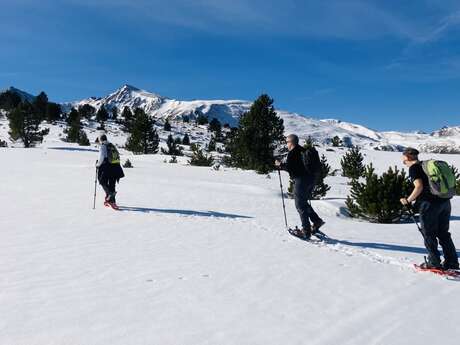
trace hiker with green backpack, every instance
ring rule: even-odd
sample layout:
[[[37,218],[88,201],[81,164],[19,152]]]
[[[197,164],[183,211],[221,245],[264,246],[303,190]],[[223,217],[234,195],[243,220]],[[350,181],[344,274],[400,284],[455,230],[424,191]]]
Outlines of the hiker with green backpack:
[[[419,209],[420,221],[420,231],[424,239],[424,243],[428,253],[428,257],[425,262],[419,266],[425,268],[459,269],[459,265],[457,252],[449,231],[449,226],[451,211],[451,205],[450,200],[455,194],[455,189],[456,181],[452,170],[446,162],[437,160],[420,161],[418,157],[419,151],[413,148],[406,148],[403,153],[403,164],[409,168],[409,176],[414,185],[414,191],[407,197],[400,200],[403,205],[409,206],[412,202],[417,201]],[[444,261],[441,264],[440,254],[438,248],[438,240],[442,248],[444,257]]]
[[[114,144],[108,142],[106,134],[102,134],[98,139],[100,146],[100,154],[99,158],[96,162],[97,173],[98,179],[106,194],[104,205],[116,208],[116,183],[125,176],[120,164],[120,155]]]

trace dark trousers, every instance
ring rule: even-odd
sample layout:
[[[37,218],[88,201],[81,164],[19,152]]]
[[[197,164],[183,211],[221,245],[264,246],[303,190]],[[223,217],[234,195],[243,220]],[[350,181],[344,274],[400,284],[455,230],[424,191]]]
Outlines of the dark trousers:
[[[295,205],[301,219],[302,229],[307,230],[311,230],[310,219],[313,224],[317,224],[321,222],[321,219],[311,206],[309,202],[315,185],[314,180],[307,177],[299,177],[294,179],[294,193]]]
[[[458,263],[458,257],[455,246],[452,240],[449,230],[449,224],[451,212],[451,204],[449,199],[445,201],[439,202],[422,201],[420,204],[420,214],[421,232],[424,239],[424,243],[428,253],[428,262],[432,264],[439,265],[440,263],[440,254],[438,250],[438,241],[442,248],[445,261],[453,264]]]
[[[106,194],[106,199],[112,201],[110,202],[115,202],[116,187],[116,183],[117,179],[108,175],[107,171],[103,165],[100,169],[99,167],[98,175],[98,179],[100,184],[104,190]]]

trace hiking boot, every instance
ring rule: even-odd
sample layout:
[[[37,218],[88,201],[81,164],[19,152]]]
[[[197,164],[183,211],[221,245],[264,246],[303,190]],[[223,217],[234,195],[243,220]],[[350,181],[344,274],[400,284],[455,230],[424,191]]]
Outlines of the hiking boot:
[[[425,261],[419,265],[420,268],[425,269],[443,269],[442,265],[440,264],[434,264],[427,261]]]
[[[325,221],[321,220],[317,223],[314,223],[312,226],[312,228],[311,233],[314,234],[325,224]]]
[[[448,262],[444,261],[442,264],[442,268],[446,270],[452,269],[453,270],[458,270],[459,268],[459,263],[457,262]]]
[[[116,201],[115,197],[117,193],[118,192],[114,192],[108,197],[107,201],[111,203],[116,203]]]
[[[312,232],[310,229],[302,229],[303,237],[305,240],[309,240],[311,238]]]

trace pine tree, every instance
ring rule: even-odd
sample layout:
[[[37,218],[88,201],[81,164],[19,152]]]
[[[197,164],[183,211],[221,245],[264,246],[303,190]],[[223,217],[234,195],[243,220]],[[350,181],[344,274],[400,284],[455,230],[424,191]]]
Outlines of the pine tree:
[[[21,98],[16,92],[8,91],[10,90],[0,93],[0,109],[5,109],[3,110],[9,111],[14,109],[19,106],[21,102]]]
[[[327,192],[332,188],[324,182],[325,178],[329,175],[331,168],[329,164],[328,165],[327,160],[324,154],[322,154],[320,162],[321,166],[321,170],[319,178],[316,184],[312,193],[312,199],[319,199],[326,196]]]
[[[212,155],[206,155],[203,151],[203,150],[196,146],[193,148],[191,160],[190,158],[189,163],[189,164],[195,166],[212,166],[214,162]]]
[[[341,160],[342,171],[342,175],[349,178],[354,179],[358,179],[359,177],[363,177],[365,172],[365,168],[363,164],[363,157],[358,147],[353,147],[348,150]]]
[[[78,118],[80,118],[80,113],[75,108],[71,108],[71,111],[67,114],[66,121],[67,124],[70,125]]]
[[[123,165],[124,168],[133,168],[133,166],[130,160],[128,158]]]
[[[350,194],[347,198],[346,203],[351,216],[366,219],[372,222],[385,223],[391,223],[399,221],[405,210],[399,199],[406,197],[411,193],[413,187],[410,181],[406,176],[404,170],[400,172],[396,166],[393,170],[390,166],[389,170],[378,177],[371,163],[365,168],[364,179],[364,183],[354,178],[351,182],[351,189]]]
[[[451,169],[452,169],[457,182],[456,185],[456,194],[460,196],[460,173],[458,169],[455,166],[451,165]]]
[[[171,124],[170,124],[168,119],[167,119],[164,124],[164,131],[171,131]]]
[[[126,148],[136,154],[152,154],[158,152],[159,142],[159,137],[156,130],[154,126],[155,122],[153,118],[149,117],[141,108],[136,109],[134,120],[130,124],[131,130],[130,135],[126,143]]]
[[[59,120],[61,116],[62,112],[61,106],[59,104],[51,102],[48,102],[46,110],[46,120],[50,123],[54,123],[54,122]]]
[[[119,112],[117,107],[115,106],[114,105],[111,109],[111,117],[113,121],[117,121],[118,117],[118,112]]]
[[[33,102],[33,106],[35,114],[42,120],[46,120],[46,113],[48,102],[48,98],[46,94],[42,91],[38,96],[36,96]]]
[[[245,169],[253,169],[260,173],[267,173],[273,169],[274,155],[275,148],[281,144],[284,139],[284,128],[283,121],[277,114],[273,106],[273,100],[269,96],[264,94],[259,97],[253,104],[248,112],[241,116],[239,126],[234,135],[231,135],[231,141],[227,148],[230,153],[230,159],[226,161],[233,165]]]
[[[21,140],[26,148],[35,146],[35,144],[43,141],[43,137],[49,132],[49,129],[42,130],[40,129],[41,119],[36,113],[34,107],[27,101],[20,104],[8,114],[9,124],[10,129],[9,134],[13,141]]]
[[[85,105],[79,106],[78,111],[82,119],[84,119],[91,120],[94,115],[95,115],[96,111],[96,109],[92,106],[88,104],[83,104]]]
[[[182,144],[185,145],[190,145],[190,139],[188,135],[189,134],[185,134],[182,140]]]
[[[209,130],[210,131],[216,134],[216,135],[221,134],[222,126],[220,122],[217,118],[213,118],[209,124],[208,128]]]
[[[216,151],[216,141],[214,137],[211,137],[210,141],[207,147],[207,151],[209,152]]]
[[[77,111],[78,116],[74,117],[68,129],[67,130],[67,134],[66,141],[69,142],[73,143],[77,143],[81,146],[89,146],[90,144],[89,139],[88,139],[86,134],[82,128],[80,113],[78,112]]]
[[[101,125],[108,120],[109,116],[109,115],[104,105],[101,105],[101,106],[97,112],[96,115],[96,121],[101,123]]]
[[[122,128],[123,131],[130,133],[132,129],[134,120],[134,116],[132,112],[129,107],[125,106],[121,115],[122,115],[123,119],[121,120]]]
[[[208,124],[208,118],[204,115],[201,113],[199,113],[198,117],[197,115],[196,121],[197,125],[204,125]]]
[[[331,141],[333,147],[341,147],[343,144],[342,140],[337,136],[334,136]]]
[[[177,156],[182,156],[183,154],[181,147],[178,145],[177,144],[172,135],[170,134],[168,137],[166,142],[168,149],[161,148],[161,152],[166,155]]]

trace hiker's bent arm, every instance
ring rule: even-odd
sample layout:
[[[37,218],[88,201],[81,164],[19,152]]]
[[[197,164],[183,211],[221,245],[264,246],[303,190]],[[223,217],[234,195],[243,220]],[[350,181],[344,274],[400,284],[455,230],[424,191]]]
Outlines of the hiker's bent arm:
[[[415,187],[413,191],[409,197],[407,199],[408,202],[410,203],[416,200],[418,196],[422,193],[423,189],[423,183],[421,179],[417,179],[413,182]]]

